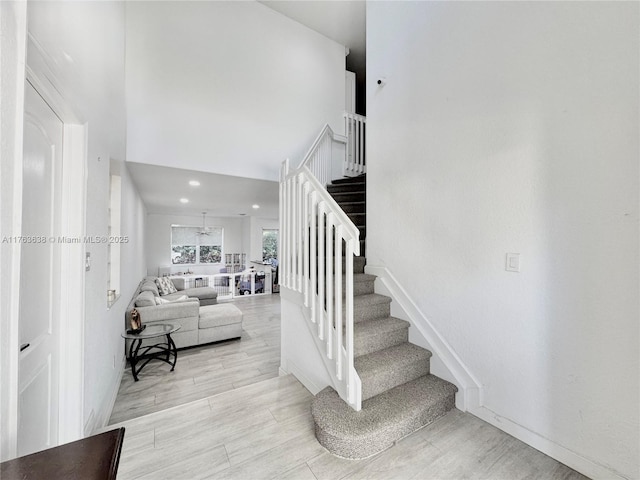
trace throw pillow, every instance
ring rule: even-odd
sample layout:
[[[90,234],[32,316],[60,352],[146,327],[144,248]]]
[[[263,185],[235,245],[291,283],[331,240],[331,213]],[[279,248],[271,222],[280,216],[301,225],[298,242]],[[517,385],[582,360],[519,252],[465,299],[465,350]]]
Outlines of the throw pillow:
[[[186,294],[175,299],[170,300],[168,299],[164,299],[160,297],[156,297],[155,299],[156,305],[169,304],[167,303],[181,302],[189,299],[189,298]]]
[[[159,295],[166,295],[178,292],[174,285],[172,281],[167,277],[158,277],[155,281],[159,291]]]

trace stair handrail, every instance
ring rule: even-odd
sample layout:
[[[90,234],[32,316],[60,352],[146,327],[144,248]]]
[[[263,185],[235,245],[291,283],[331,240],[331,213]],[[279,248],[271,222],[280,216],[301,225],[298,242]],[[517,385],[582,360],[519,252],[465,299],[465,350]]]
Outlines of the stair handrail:
[[[334,147],[338,144],[342,144],[344,149],[348,139],[345,136],[335,133],[329,124],[325,124],[307,152],[300,164],[298,168],[305,166],[310,170],[321,183],[325,186],[331,182],[332,178],[333,169]],[[346,164],[346,155],[341,152],[340,156],[345,158],[345,162],[341,162]]]
[[[314,338],[333,382],[333,386],[343,400],[357,411],[361,408],[361,381],[354,367],[354,314],[353,257],[360,254],[360,234],[358,229],[325,188],[326,182],[318,177],[310,166],[322,173],[329,170],[326,165],[327,155],[317,155],[325,139],[331,137],[332,130],[326,124],[298,168],[291,172],[288,159],[283,162],[280,174],[280,226],[281,236],[279,262],[280,273],[279,280],[280,286],[300,293],[303,300],[300,306],[314,333]],[[344,300],[342,295],[343,287],[343,276],[342,253],[344,253]],[[309,165],[310,161],[318,161],[319,165]]]

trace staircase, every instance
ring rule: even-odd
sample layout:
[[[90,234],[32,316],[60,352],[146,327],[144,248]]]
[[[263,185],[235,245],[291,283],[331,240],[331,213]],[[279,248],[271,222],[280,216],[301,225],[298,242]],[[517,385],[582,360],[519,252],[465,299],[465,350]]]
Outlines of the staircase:
[[[391,446],[398,440],[435,420],[454,407],[457,388],[452,384],[430,374],[430,362],[431,352],[408,342],[409,322],[390,316],[391,298],[374,293],[375,276],[364,274],[365,258],[361,256],[354,259],[354,289],[354,365],[362,384],[362,408],[357,412],[343,400],[333,388],[328,387],[317,394],[312,403],[312,412],[317,440],[331,453],[344,458],[357,459],[369,457]],[[360,252],[364,253],[366,233],[366,174],[358,177],[338,180],[327,186],[328,191],[360,231]]]

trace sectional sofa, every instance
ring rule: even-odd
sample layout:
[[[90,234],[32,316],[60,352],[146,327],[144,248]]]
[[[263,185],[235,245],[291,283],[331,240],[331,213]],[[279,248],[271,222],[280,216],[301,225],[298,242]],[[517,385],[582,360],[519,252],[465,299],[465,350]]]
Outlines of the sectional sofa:
[[[216,291],[210,287],[185,288],[183,279],[170,279],[166,277],[147,276],[140,282],[125,312],[125,329],[130,328],[131,313],[134,308],[138,311],[143,324],[164,323],[179,324],[181,328],[171,336],[179,349],[200,344],[240,337],[242,333],[242,313],[232,304],[218,304]],[[131,340],[126,340],[126,348],[127,356]],[[156,339],[144,343],[156,343]]]

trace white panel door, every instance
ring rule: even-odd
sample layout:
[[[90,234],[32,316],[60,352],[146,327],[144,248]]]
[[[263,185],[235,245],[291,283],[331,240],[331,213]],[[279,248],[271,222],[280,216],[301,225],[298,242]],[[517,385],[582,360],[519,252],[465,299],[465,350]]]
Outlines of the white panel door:
[[[348,113],[355,113],[356,99],[356,77],[355,73],[349,71],[345,71],[345,111]]]
[[[57,445],[58,436],[60,331],[60,251],[55,239],[60,233],[63,123],[27,81],[25,88],[23,195],[21,265],[19,334],[20,340],[18,423],[18,455],[24,455]]]

